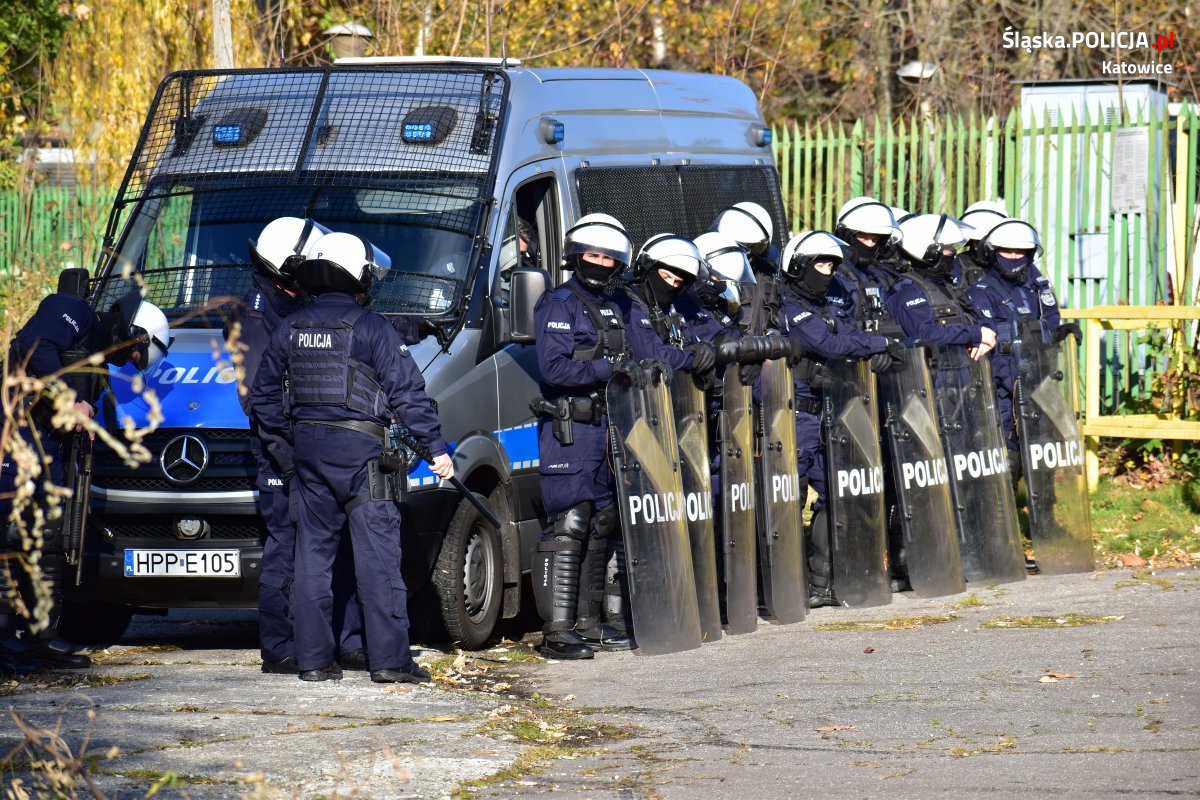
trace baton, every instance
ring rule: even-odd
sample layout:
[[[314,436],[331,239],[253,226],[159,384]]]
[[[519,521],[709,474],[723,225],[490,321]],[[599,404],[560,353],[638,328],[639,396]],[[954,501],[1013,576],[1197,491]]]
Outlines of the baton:
[[[461,482],[457,476],[452,476],[448,480],[457,491],[475,507],[488,523],[498,530],[503,526],[500,520],[489,507]],[[392,435],[402,444],[412,451],[423,460],[431,465],[434,460],[429,448],[417,440],[411,431],[398,423],[393,423],[391,430]]]
[[[80,585],[82,577],[84,546],[89,508],[94,456],[94,442],[85,430],[78,438],[77,447],[81,462],[73,482],[72,507],[69,520],[67,550],[68,564],[75,566],[75,585]]]

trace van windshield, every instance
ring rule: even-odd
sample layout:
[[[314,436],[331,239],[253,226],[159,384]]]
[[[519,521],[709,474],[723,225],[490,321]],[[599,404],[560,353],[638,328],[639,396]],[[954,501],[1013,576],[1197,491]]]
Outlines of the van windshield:
[[[255,185],[241,174],[225,189],[213,188],[211,176],[205,176],[203,191],[195,191],[185,182],[173,181],[169,189],[140,202],[130,219],[115,256],[114,268],[101,289],[99,307],[105,307],[130,287],[129,273],[139,273],[151,300],[175,319],[205,306],[242,297],[250,287],[253,272],[247,247],[270,221],[282,216],[307,217],[334,231],[361,235],[390,257],[391,270],[372,287],[372,309],[382,313],[441,315],[456,307],[472,264],[474,238],[485,208],[479,200],[482,176],[443,177],[395,176],[389,181],[376,176],[370,188],[330,185],[314,175],[301,186]]]

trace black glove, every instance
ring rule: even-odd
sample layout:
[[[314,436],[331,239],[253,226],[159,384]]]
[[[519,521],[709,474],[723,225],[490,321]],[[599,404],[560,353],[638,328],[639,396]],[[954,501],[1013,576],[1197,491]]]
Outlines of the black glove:
[[[640,389],[645,387],[648,383],[649,377],[643,367],[631,359],[626,359],[613,364],[613,371],[614,375],[620,374],[625,375],[634,387]]]
[[[743,384],[747,386],[751,385],[759,378],[762,368],[761,362],[744,364],[740,368],[740,376]]]
[[[889,370],[895,362],[892,356],[887,352],[882,352],[871,355],[869,361],[869,365],[872,372],[876,374],[880,374]]]
[[[905,364],[907,359],[907,350],[901,341],[892,338],[888,343],[886,351],[895,363],[899,365]]]
[[[705,341],[695,341],[684,347],[684,351],[693,354],[693,359],[690,371],[695,374],[701,374],[712,369],[716,362],[716,350],[712,343]]]
[[[1074,322],[1063,322],[1053,331],[1053,343],[1058,344],[1065,340],[1067,336],[1073,334],[1077,343],[1082,342],[1082,331],[1079,325]]]
[[[809,372],[807,382],[810,387],[815,390],[823,388],[826,382],[826,373],[823,365],[815,365],[813,369]]]
[[[736,338],[721,335],[712,340],[715,347],[715,364],[726,364],[739,361],[741,352],[741,340]]]
[[[789,365],[794,366],[807,355],[807,351],[799,341],[790,337],[786,337],[785,342],[788,348],[786,354]]]

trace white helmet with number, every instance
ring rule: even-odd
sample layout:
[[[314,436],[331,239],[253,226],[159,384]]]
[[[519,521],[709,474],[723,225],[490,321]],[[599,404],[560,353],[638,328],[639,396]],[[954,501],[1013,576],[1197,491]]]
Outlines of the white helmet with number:
[[[340,232],[334,232],[325,235],[314,241],[305,254],[305,260],[297,269],[297,281],[301,287],[313,294],[335,291],[347,292],[352,294],[369,293],[374,280],[382,278],[391,267],[391,258],[375,247],[365,238],[356,234]]]
[[[947,215],[923,214],[911,217],[899,225],[902,235],[901,249],[915,262],[930,267],[939,261],[945,247],[956,250],[966,243],[970,226]]]
[[[597,253],[611,257],[620,268],[628,267],[631,262],[632,244],[624,226],[615,218],[605,213],[591,213],[581,217],[565,234],[564,257],[580,256],[586,253]]]
[[[290,285],[295,283],[295,269],[304,258],[306,251],[319,239],[331,230],[312,220],[288,216],[275,219],[263,228],[257,240],[248,242],[248,248],[252,264],[267,277],[282,284]]]
[[[665,233],[654,236],[647,240],[639,252],[636,262],[639,270],[644,273],[656,269],[667,269],[690,281],[694,280],[707,271],[703,266],[704,259],[697,247],[692,241],[678,235]]]
[[[109,362],[119,366],[125,365],[133,354],[141,354],[138,365],[142,372],[149,374],[168,353],[171,342],[169,323],[164,312],[151,302],[142,299],[142,290],[134,289],[118,298],[111,308],[110,319],[114,320],[112,331],[113,343],[117,345],[108,358]]]
[[[730,236],[735,241],[752,256],[762,255],[768,250],[773,236],[773,224],[770,214],[758,203],[746,201],[737,203],[719,213],[710,229]]]
[[[790,239],[783,251],[781,268],[785,276],[794,279],[800,279],[806,269],[816,262],[824,260],[839,263],[845,258],[845,250],[848,246],[845,242],[827,231],[802,231]]]

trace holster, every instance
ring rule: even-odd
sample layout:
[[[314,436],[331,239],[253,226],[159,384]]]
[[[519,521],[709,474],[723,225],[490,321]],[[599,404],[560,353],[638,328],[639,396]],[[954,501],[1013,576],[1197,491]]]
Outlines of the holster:
[[[399,503],[403,501],[406,492],[405,483],[405,473],[399,453],[394,450],[386,450],[377,457],[368,461],[366,465],[367,473],[367,482],[366,491],[353,498],[346,504],[344,511],[348,515],[364,503],[387,501]]]

